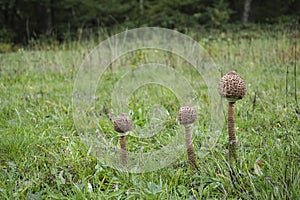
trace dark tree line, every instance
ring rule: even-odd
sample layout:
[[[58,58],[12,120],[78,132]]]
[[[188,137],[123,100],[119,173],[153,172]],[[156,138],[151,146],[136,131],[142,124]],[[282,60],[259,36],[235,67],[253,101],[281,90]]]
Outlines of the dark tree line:
[[[157,26],[171,28],[181,29],[201,26],[218,27],[230,22],[246,22],[274,23],[291,19],[300,16],[300,0],[192,0],[88,0],[0,0],[0,42],[25,42],[32,38],[53,38],[62,40],[77,34],[78,30],[102,28],[110,29],[117,26],[126,28],[130,28],[144,26]]]

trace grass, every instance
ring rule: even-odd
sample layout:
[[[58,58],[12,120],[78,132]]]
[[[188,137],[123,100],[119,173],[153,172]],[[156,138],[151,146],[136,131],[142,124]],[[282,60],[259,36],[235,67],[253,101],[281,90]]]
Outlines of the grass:
[[[296,112],[295,94],[299,100],[299,88],[294,88],[294,79],[299,87],[300,70],[297,71],[296,78],[292,72],[293,55],[288,32],[284,30],[270,31],[255,30],[252,34],[245,32],[237,34],[233,32],[217,33],[199,39],[199,43],[204,46],[209,53],[219,65],[220,76],[228,71],[235,70],[244,78],[247,84],[247,96],[235,105],[235,120],[238,145],[237,153],[239,160],[233,167],[227,161],[227,132],[225,123],[216,147],[208,150],[206,156],[200,156],[199,149],[211,122],[208,116],[211,112],[207,107],[210,103],[205,85],[200,77],[182,61],[175,61],[183,64],[174,68],[180,71],[197,91],[198,119],[194,126],[194,145],[199,172],[186,165],[187,158],[185,154],[170,165],[157,171],[137,174],[118,171],[98,161],[80,141],[73,119],[72,96],[73,86],[78,68],[84,57],[97,43],[90,41],[83,43],[71,43],[56,45],[48,50],[44,48],[21,49],[14,53],[0,54],[0,199],[298,199],[300,191],[300,157],[299,153],[300,135],[300,116]],[[136,151],[141,149],[145,152],[160,148],[168,143],[173,136],[173,130],[183,131],[176,121],[179,104],[172,92],[163,87],[150,85],[142,87],[133,94],[129,106],[132,113],[133,123],[143,127],[147,125],[147,115],[151,107],[156,104],[164,106],[167,112],[162,115],[164,128],[161,133],[149,138],[140,138],[128,136],[127,147],[130,151]],[[114,144],[118,144],[118,138],[113,129],[112,122],[105,116],[111,112],[109,93],[119,77],[118,70],[105,73],[104,79],[107,83],[103,89],[100,85],[97,89],[98,96],[94,110],[100,119],[96,124]],[[136,63],[126,63],[127,66],[136,66],[144,61],[145,57],[156,60],[149,52],[142,56],[138,51]],[[226,105],[224,100],[223,107],[225,113]],[[169,56],[170,62],[175,59]]]

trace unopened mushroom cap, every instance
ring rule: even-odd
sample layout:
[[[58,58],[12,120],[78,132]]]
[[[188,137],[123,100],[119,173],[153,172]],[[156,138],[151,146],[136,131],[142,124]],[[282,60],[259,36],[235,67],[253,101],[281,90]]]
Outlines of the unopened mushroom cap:
[[[230,71],[222,77],[219,83],[218,89],[219,93],[222,97],[224,97],[230,102],[234,102],[244,97],[246,93],[246,89],[245,82],[235,71]]]
[[[119,133],[125,133],[131,130],[132,126],[132,121],[129,115],[128,115],[124,113],[119,115],[115,118],[114,123],[114,130]]]
[[[192,106],[188,105],[185,105],[181,107],[178,113],[178,117],[179,123],[185,125],[194,123],[197,117],[197,112]]]

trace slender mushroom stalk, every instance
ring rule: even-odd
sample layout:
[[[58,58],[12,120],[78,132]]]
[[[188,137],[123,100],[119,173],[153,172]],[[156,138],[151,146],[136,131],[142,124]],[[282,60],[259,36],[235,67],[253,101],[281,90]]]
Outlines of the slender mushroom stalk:
[[[236,138],[234,126],[234,103],[238,100],[242,99],[245,95],[246,94],[246,90],[245,81],[234,71],[230,71],[222,77],[219,83],[218,89],[220,96],[224,97],[227,99],[228,103],[228,123],[229,145],[229,159],[236,159]]]
[[[132,122],[130,116],[124,113],[119,115],[118,115],[114,121],[114,130],[119,133],[120,138],[121,154],[121,161],[123,165],[126,165],[127,163],[127,159],[126,142],[126,136],[127,132],[131,130],[132,126]]]
[[[186,144],[188,156],[188,160],[191,165],[194,168],[192,169],[196,169],[197,167],[195,159],[195,155],[192,142],[192,133],[191,131],[192,127],[192,123],[194,123],[196,119],[197,115],[197,114],[196,110],[192,107],[188,105],[184,105],[186,106],[181,107],[178,113],[178,117],[179,123],[183,125],[185,128]]]

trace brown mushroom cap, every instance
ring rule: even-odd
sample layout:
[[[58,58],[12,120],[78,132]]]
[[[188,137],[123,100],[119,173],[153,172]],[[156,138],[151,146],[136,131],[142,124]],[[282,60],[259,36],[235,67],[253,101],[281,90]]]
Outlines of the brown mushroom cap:
[[[222,77],[219,83],[218,89],[219,93],[222,97],[224,97],[230,102],[234,102],[244,97],[246,93],[246,89],[245,82],[235,71],[230,71]]]
[[[197,117],[197,111],[192,107],[188,105],[185,105],[181,107],[178,113],[178,117],[179,123],[185,125],[194,123]]]
[[[119,115],[115,118],[114,123],[114,130],[119,133],[125,133],[131,130],[132,126],[132,121],[129,115],[128,115],[124,113]]]

